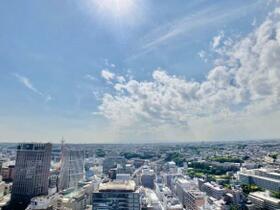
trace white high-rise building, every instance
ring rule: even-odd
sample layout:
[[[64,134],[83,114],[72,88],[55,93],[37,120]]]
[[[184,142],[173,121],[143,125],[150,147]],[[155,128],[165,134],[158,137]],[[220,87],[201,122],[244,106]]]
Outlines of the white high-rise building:
[[[68,188],[75,188],[78,186],[78,182],[82,180],[84,177],[84,151],[80,149],[74,149],[67,145],[63,145],[62,151],[61,166],[59,178],[59,191],[64,190]]]

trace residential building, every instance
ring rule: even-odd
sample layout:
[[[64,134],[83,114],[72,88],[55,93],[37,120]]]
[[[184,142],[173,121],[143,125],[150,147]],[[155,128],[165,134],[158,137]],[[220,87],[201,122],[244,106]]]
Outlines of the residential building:
[[[280,170],[275,170],[262,168],[260,169],[254,169],[250,170],[242,169],[239,174],[239,181],[243,184],[254,184],[264,189],[265,189],[273,191],[280,191]]]
[[[189,210],[196,210],[205,205],[205,199],[206,195],[198,189],[198,185],[191,180],[189,180],[182,178],[178,178],[175,182],[176,184],[175,192],[178,197],[178,198],[185,208]]]
[[[153,170],[148,167],[144,167],[146,168],[143,168],[141,175],[141,185],[148,188],[152,189],[154,188],[154,184],[155,178],[156,177],[155,174],[154,170]]]
[[[217,184],[212,182],[210,183],[211,182],[207,182],[203,184],[202,183],[201,189],[204,193],[205,191],[207,195],[219,200],[220,199],[223,197],[226,192],[226,190],[221,186]]]
[[[249,194],[248,199],[252,202],[253,206],[254,209],[257,210],[265,209],[268,210],[279,210],[280,208],[280,199],[275,198],[270,196],[269,192],[263,192],[257,191],[259,192],[253,192]]]

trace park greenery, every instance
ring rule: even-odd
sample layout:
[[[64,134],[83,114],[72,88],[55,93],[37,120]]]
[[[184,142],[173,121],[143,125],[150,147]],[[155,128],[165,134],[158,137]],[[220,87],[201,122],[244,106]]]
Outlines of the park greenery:
[[[137,158],[144,159],[150,159],[154,157],[154,155],[152,154],[147,153],[141,154],[143,153],[128,152],[124,152],[120,154],[125,157],[127,159]]]
[[[250,184],[248,185],[245,184],[241,185],[243,192],[248,195],[250,192],[263,191],[263,189],[254,184]]]
[[[96,156],[99,157],[105,157],[106,154],[104,150],[102,149],[97,149],[96,152]]]
[[[234,163],[241,163],[245,162],[241,159],[237,157],[223,156],[216,156],[211,158],[208,160],[215,161],[221,163],[229,162]]]
[[[168,161],[173,161],[175,162],[177,166],[182,167],[184,162],[185,162],[185,158],[184,157],[181,153],[175,152],[171,153],[168,153],[165,159],[165,161],[170,162]]]
[[[233,170],[233,171],[237,170],[237,169],[233,167],[233,168],[224,167],[219,165],[212,164],[208,162],[198,162],[194,161],[189,163],[188,162],[189,171],[191,174],[197,177],[199,177],[205,174],[210,175],[225,175],[227,171]]]
[[[280,191],[276,192],[277,191],[272,191],[271,194],[272,197],[280,199]]]

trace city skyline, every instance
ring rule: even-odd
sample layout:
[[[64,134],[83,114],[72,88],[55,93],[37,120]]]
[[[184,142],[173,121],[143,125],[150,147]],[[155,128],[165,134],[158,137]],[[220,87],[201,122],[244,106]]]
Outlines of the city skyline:
[[[156,0],[151,1],[143,0],[105,0],[101,2],[96,0],[66,1],[51,1],[39,2],[31,0],[25,2],[17,1],[4,3],[0,10],[1,33],[0,38],[0,142],[42,141],[46,142],[59,143],[62,136],[70,143],[133,143],[184,142],[259,139],[279,139],[280,99],[280,8],[279,1],[221,1],[210,2],[205,0],[182,2],[162,3]]]

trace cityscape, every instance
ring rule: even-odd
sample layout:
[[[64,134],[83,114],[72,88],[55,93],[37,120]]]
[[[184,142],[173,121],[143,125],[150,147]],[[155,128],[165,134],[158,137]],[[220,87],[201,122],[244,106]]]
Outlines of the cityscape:
[[[0,210],[280,210],[280,0],[95,0],[12,0],[0,2]]]
[[[240,142],[187,143],[155,144],[66,144],[64,140],[60,144],[40,143],[1,144],[1,162],[0,205],[1,209],[30,210],[112,210],[116,209],[139,210],[182,210],[187,209],[191,210],[276,209],[280,209],[280,140]]]

